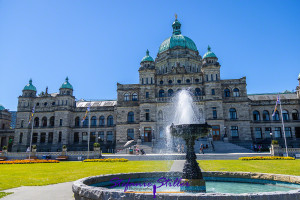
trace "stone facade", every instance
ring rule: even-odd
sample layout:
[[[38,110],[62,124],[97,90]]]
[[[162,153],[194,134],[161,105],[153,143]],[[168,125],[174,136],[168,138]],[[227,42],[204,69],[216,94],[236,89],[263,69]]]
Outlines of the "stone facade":
[[[247,95],[246,76],[239,79],[222,79],[220,72],[221,66],[216,55],[208,47],[208,51],[202,58],[191,39],[181,35],[180,29],[181,25],[177,19],[173,24],[173,36],[163,42],[155,60],[147,53],[140,64],[139,71],[139,84],[117,84],[117,101],[86,101],[82,100],[76,101],[73,95],[73,89],[67,79],[60,89],[59,93],[48,94],[47,91],[37,96],[35,87],[30,83],[23,89],[23,93],[19,98],[13,151],[25,151],[30,144],[31,128],[33,124],[33,143],[38,145],[38,151],[60,151],[63,144],[67,145],[69,150],[87,150],[88,119],[90,115],[91,147],[94,142],[100,142],[105,152],[114,149],[122,149],[125,143],[133,138],[136,142],[139,138],[145,143],[155,141],[154,148],[164,147],[166,138],[165,127],[172,123],[172,97],[179,91],[185,89],[190,91],[199,110],[199,118],[213,126],[212,134],[213,140],[220,140],[226,136],[231,142],[250,147],[251,143],[264,144],[270,144],[271,139],[270,134],[282,144],[283,132],[281,125],[281,115],[272,119],[272,114],[278,94],[267,94]],[[300,145],[300,121],[298,112],[300,111],[300,97],[299,93],[300,79],[295,93],[284,93],[280,94],[283,109],[287,111],[284,115],[288,144],[295,147]],[[81,122],[90,104],[90,114],[83,123]],[[28,125],[33,106],[35,111],[32,123]],[[268,111],[268,115],[263,111]]]
[[[11,120],[11,113],[1,105],[0,106],[0,148],[1,150],[3,146],[7,146],[8,148],[8,150],[10,150],[12,146],[12,142],[14,138],[14,130],[10,128]]]

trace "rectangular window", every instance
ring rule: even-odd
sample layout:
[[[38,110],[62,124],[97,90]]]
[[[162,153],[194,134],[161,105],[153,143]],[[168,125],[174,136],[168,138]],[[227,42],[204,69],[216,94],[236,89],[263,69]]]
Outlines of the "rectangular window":
[[[153,78],[151,76],[151,84],[153,84]]]
[[[95,132],[91,132],[90,135],[90,142],[94,142],[92,143],[96,142],[96,133]]]
[[[127,132],[127,140],[129,141],[130,140],[134,140],[134,129],[128,129]]]
[[[237,126],[231,126],[231,134],[232,138],[238,138],[239,137],[238,128]]]
[[[211,81],[213,81],[213,74],[211,74]]]
[[[83,132],[82,135],[82,142],[86,143],[88,140],[88,133],[87,132]]]
[[[212,115],[213,113],[213,119],[217,119],[217,112],[216,107],[212,107],[213,111]]]
[[[64,120],[60,119],[60,126],[62,126],[63,121]]]
[[[113,142],[113,135],[112,131],[107,131],[107,142]]]
[[[255,138],[257,139],[261,139],[262,137],[262,135],[261,128],[255,128]]]
[[[281,138],[281,127],[275,127],[275,138]]]
[[[32,142],[34,144],[38,143],[37,142],[38,137],[38,133],[33,133]]]
[[[142,84],[144,84],[144,79],[142,77]]]
[[[24,120],[22,120],[21,123],[21,128],[23,128]],[[31,121],[31,123],[32,123],[32,122]]]
[[[62,139],[62,132],[59,132],[58,141],[58,143],[61,143]]]
[[[291,132],[291,128],[289,127],[285,127],[285,135],[287,138],[291,138],[292,136]]]
[[[75,132],[74,135],[74,143],[79,143],[79,132]]]
[[[150,115],[149,111],[150,113],[149,109],[146,109],[145,112],[146,112],[145,115],[146,121],[150,121]]]
[[[215,89],[212,89],[211,91],[212,95],[215,95]]]
[[[41,133],[40,138],[40,143],[45,143],[46,139],[46,133]]]
[[[99,134],[98,142],[99,141],[100,142],[104,142],[104,131],[100,131]]]
[[[146,78],[146,84],[148,84],[148,78]]]
[[[149,92],[146,92],[145,97],[146,98],[148,99],[149,97]]]
[[[208,75],[206,75],[206,81],[208,81]]]
[[[20,133],[19,139],[19,143],[22,143],[23,137],[23,133]]]
[[[218,81],[218,74],[216,74],[216,81]]]
[[[266,127],[265,130],[264,138],[271,138],[270,132],[271,134],[271,128],[270,127]]]
[[[53,132],[49,132],[48,135],[48,143],[52,143],[53,141]]]

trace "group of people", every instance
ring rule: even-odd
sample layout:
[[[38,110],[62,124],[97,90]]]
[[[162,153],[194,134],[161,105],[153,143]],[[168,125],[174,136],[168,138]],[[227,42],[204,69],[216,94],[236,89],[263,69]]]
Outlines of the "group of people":
[[[137,155],[142,154],[140,155],[145,155],[146,154],[144,150],[142,148],[141,150],[137,144],[134,148],[134,150],[136,154]]]
[[[262,148],[262,145],[253,144],[255,145],[251,144],[251,150],[256,151],[257,151],[261,152]]]
[[[183,145],[178,144],[177,147],[178,154],[179,153],[184,153],[184,145],[182,144]]]

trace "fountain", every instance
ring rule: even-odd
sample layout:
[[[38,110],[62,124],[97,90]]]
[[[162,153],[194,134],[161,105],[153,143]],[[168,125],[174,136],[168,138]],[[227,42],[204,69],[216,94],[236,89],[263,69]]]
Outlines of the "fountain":
[[[76,200],[115,200],[119,199],[128,200],[138,199],[149,200],[154,198],[167,200],[172,199],[181,199],[190,200],[195,199],[218,200],[226,200],[230,199],[243,200],[260,199],[258,200],[285,199],[290,200],[300,199],[300,176],[283,175],[243,172],[201,172],[196,159],[196,155],[194,149],[194,143],[197,138],[206,136],[209,132],[211,127],[200,118],[197,112],[198,108],[194,103],[191,96],[188,91],[183,90],[175,97],[174,106],[174,113],[169,116],[174,116],[172,120],[173,124],[167,128],[169,134],[168,139],[170,135],[181,138],[185,141],[187,149],[185,162],[183,172],[153,172],[137,173],[115,174],[104,175],[84,178],[79,180],[74,183],[72,189]]]

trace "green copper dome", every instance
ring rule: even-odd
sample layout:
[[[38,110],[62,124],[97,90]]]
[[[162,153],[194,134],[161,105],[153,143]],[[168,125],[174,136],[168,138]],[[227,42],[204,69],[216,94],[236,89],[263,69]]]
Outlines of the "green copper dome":
[[[29,82],[30,83],[26,85],[23,90],[26,90],[37,91],[35,86],[33,85],[32,84],[32,79],[30,79]]]
[[[194,51],[197,51],[197,48],[194,42],[189,38],[181,34],[181,24],[177,19],[177,15],[176,18],[172,25],[173,31],[173,35],[164,41],[162,43],[159,48],[159,52],[157,53],[161,53],[169,49],[171,49],[175,47],[180,47],[187,48]]]
[[[149,55],[149,51],[147,48],[146,54],[145,58],[144,56],[141,62],[150,61],[150,62],[154,62],[153,58]]]
[[[5,110],[5,107],[4,106],[0,104],[0,111]]]
[[[70,84],[68,80],[69,80],[68,77],[66,77],[65,82],[61,85],[60,89],[64,89],[62,88],[67,89],[72,89],[73,91],[73,88],[71,84]]]
[[[204,54],[203,59],[206,58],[217,58],[217,56],[211,51],[211,47],[209,45],[208,47],[208,51]]]

